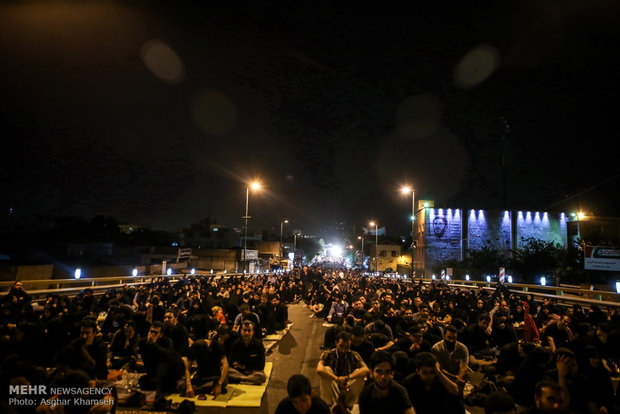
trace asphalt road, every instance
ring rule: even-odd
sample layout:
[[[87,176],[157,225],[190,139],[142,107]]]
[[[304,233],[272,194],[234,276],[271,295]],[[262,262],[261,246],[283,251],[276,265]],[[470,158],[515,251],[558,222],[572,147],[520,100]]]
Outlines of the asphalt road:
[[[291,375],[300,373],[305,375],[311,380],[315,393],[319,394],[319,379],[315,372],[322,350],[320,348],[326,328],[322,326],[323,320],[311,317],[312,314],[305,305],[299,303],[289,305],[289,318],[294,324],[289,331],[268,353],[267,360],[273,362],[273,371],[260,408],[231,407],[227,408],[205,407],[198,407],[196,412],[200,414],[263,414],[274,413],[279,401],[287,396],[286,383]]]

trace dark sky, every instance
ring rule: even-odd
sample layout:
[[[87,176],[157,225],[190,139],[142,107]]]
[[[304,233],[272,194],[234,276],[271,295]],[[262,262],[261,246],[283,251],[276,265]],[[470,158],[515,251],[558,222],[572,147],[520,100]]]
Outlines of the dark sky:
[[[210,215],[219,222],[240,227],[244,210],[246,182],[259,177],[266,189],[250,196],[250,212],[256,227],[279,229],[280,220],[289,218],[305,233],[318,233],[319,227],[343,220],[349,225],[375,219],[394,234],[407,233],[411,199],[398,194],[400,184],[414,184],[417,197],[433,199],[438,207],[552,209],[583,208],[595,214],[619,216],[620,196],[617,135],[620,4],[613,0],[547,2],[535,0],[495,2],[417,2],[401,8],[376,4],[354,7],[317,2],[247,2],[233,7],[225,2],[43,1],[4,2],[0,7],[0,115],[2,138],[0,181],[3,209],[14,214],[113,215],[119,220],[165,229],[181,229]],[[506,175],[501,163],[504,152]]]

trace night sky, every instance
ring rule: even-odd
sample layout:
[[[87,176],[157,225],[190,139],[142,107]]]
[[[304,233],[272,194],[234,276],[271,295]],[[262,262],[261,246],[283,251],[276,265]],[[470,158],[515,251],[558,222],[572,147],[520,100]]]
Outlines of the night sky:
[[[281,220],[290,218],[303,233],[318,234],[322,227],[339,221],[351,225],[375,219],[392,234],[407,234],[412,200],[397,192],[401,184],[413,184],[417,198],[432,199],[437,207],[498,208],[571,211],[580,208],[597,215],[620,216],[620,183],[617,136],[620,48],[620,3],[613,1],[530,1],[412,2],[406,7],[336,5],[319,2],[214,2],[17,1],[0,4],[0,129],[1,133],[0,184],[2,207],[13,214],[110,215],[119,220],[172,231],[210,217],[230,226],[242,226],[247,181],[258,177],[266,188],[250,197],[251,228],[279,229]]]

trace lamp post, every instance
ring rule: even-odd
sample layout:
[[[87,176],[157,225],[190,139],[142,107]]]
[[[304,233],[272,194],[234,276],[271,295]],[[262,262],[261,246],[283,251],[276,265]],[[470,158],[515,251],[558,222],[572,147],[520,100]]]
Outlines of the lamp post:
[[[358,239],[361,240],[361,250],[362,268],[363,270],[364,262],[364,240],[363,236],[358,236]]]
[[[410,273],[412,281],[414,277],[414,263],[415,241],[414,231],[415,229],[415,193],[412,187],[405,186],[401,188],[401,194],[407,194],[411,193],[412,197],[412,204],[411,227],[411,235],[412,239],[411,248],[411,266]]]
[[[378,223],[372,220],[369,224],[370,226],[374,226],[375,228],[375,272],[378,272]]]
[[[287,220],[282,220],[280,224],[280,239],[279,258],[279,266],[280,266],[282,262],[283,246],[282,247],[283,239],[283,226],[284,224],[290,222]]]
[[[241,217],[245,220],[244,233],[244,252],[243,256],[244,266],[244,273],[247,272],[247,239],[248,223],[248,219],[251,218],[248,214],[249,201],[249,197],[250,189],[256,191],[260,189],[260,182],[254,181],[249,184],[246,188],[245,216]]]

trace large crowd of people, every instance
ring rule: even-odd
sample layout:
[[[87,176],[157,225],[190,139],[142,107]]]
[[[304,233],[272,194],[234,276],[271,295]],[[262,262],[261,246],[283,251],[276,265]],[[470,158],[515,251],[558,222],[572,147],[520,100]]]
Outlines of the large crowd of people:
[[[613,308],[563,306],[546,298],[538,301],[533,295],[513,293],[500,283],[494,291],[445,284],[367,276],[355,270],[303,268],[298,272],[257,276],[214,277],[210,275],[185,277],[172,283],[163,276],[139,287],[124,285],[96,297],[89,288],[72,298],[52,294],[35,307],[19,281],[2,300],[0,319],[0,373],[2,401],[27,396],[9,395],[10,385],[47,384],[51,390],[53,385],[80,384],[85,387],[108,383],[128,371],[140,372],[139,390],[155,392],[154,408],[165,408],[167,394],[178,392],[188,397],[223,394],[230,383],[262,384],[266,378],[263,336],[284,329],[288,323],[288,304],[302,302],[327,325],[316,373],[321,386],[318,395],[312,389],[309,379],[298,374],[288,379],[288,397],[280,403],[275,413],[349,412],[356,406],[362,414],[379,412],[418,413],[465,413],[465,406],[484,406],[487,413],[620,413],[619,398],[613,387],[620,360],[620,319]],[[50,405],[5,405],[6,412],[46,412]],[[97,404],[73,408],[88,412],[104,412],[109,406]],[[145,400],[135,397],[140,406]]]

